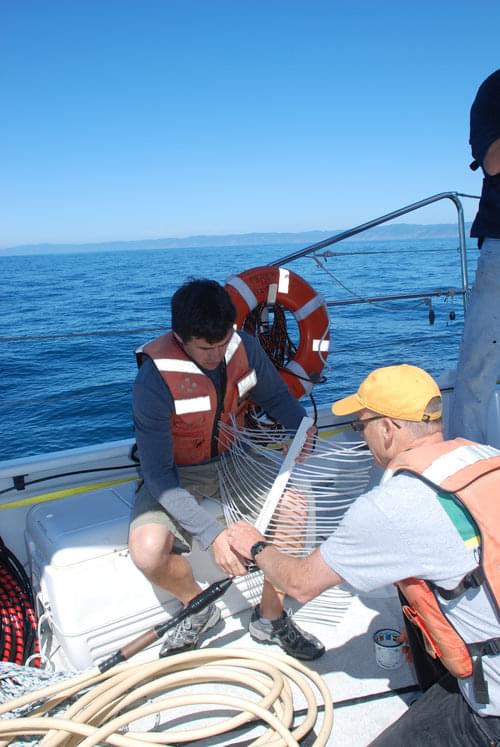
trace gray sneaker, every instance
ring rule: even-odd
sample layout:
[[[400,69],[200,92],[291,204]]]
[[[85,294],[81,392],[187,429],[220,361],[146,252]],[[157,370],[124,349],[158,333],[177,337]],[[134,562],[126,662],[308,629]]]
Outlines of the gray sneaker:
[[[288,654],[298,659],[307,660],[313,660],[322,656],[325,651],[323,644],[313,635],[303,630],[293,621],[290,612],[283,611],[281,617],[268,623],[261,621],[259,606],[254,609],[249,625],[249,632],[252,638],[260,643],[277,644]]]
[[[160,650],[159,656],[163,657],[194,649],[205,631],[215,626],[221,620],[221,612],[215,604],[211,604],[206,609],[196,614],[191,615],[180,622],[166,633],[163,644]]]

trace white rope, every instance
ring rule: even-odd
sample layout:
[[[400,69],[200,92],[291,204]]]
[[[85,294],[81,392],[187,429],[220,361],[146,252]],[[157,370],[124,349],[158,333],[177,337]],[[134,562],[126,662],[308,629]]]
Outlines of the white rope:
[[[118,747],[147,747],[205,740],[217,735],[229,735],[242,727],[250,729],[254,745],[297,746],[304,737],[315,732],[314,747],[327,745],[333,722],[333,706],[329,690],[321,676],[294,658],[272,651],[228,647],[201,649],[149,662],[119,664],[103,674],[96,670],[76,675],[70,680],[47,683],[44,677],[40,689],[9,698],[0,707],[0,744],[5,745],[15,739],[16,745],[33,743],[29,737],[43,736],[43,747],[71,747],[77,743],[85,747],[109,744]],[[152,731],[139,731],[143,718],[160,713],[159,726]],[[26,668],[11,666],[6,675],[18,680]],[[307,706],[302,722],[295,724],[295,711],[302,707],[304,698]],[[224,690],[216,692],[213,683]]]
[[[345,442],[317,439],[313,451],[301,461],[296,461],[303,433],[284,458],[282,446],[293,438],[293,432],[282,432],[277,443],[269,443],[270,433],[230,425],[224,427],[223,442],[232,444],[221,461],[220,470],[221,492],[226,523],[232,523],[243,518],[256,526],[283,551],[298,557],[308,555],[336,530],[346,511],[356,498],[367,489],[373,460],[364,442]],[[325,592],[296,611],[294,617],[307,621],[326,621],[331,625],[342,620],[352,600],[352,595],[344,589],[334,588]],[[262,585],[262,574],[253,573],[236,582],[240,591],[251,604],[255,604],[259,597]]]
[[[281,448],[283,443],[269,444],[269,434],[257,432],[252,429],[239,429],[232,425],[224,426],[224,440],[232,443],[221,462],[220,476],[225,518],[228,523],[244,518],[251,522],[268,536],[279,529],[292,532],[297,536],[297,519],[301,518],[307,540],[299,554],[306,555],[334,532],[348,507],[367,488],[373,460],[364,442],[342,442],[317,439],[314,449],[303,461],[295,461],[304,443],[304,434],[311,423],[310,418],[284,458]],[[281,498],[286,507],[278,516],[276,510]]]
[[[313,424],[313,420],[308,417],[304,417],[295,435],[291,445],[281,465],[278,473],[260,510],[255,526],[260,532],[264,533],[268,527],[272,517],[281,498],[288,482],[293,468],[304,446],[307,436],[307,431]]]

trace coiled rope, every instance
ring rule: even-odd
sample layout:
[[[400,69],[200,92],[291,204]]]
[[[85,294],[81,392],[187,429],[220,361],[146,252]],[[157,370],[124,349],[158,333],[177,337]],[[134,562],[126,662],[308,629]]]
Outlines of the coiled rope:
[[[317,727],[318,715],[322,710],[320,725],[313,747],[322,747],[327,743],[333,724],[333,704],[327,687],[321,676],[293,658],[281,653],[269,652],[262,654],[258,649],[222,648],[207,648],[135,665],[125,661],[104,673],[94,670],[10,700],[0,707],[0,747],[4,747],[17,737],[45,735],[41,743],[45,747],[90,747],[106,744],[122,747],[147,747],[191,742],[230,733],[246,725],[265,729],[251,744],[298,747],[301,739]],[[220,721],[187,729],[179,729],[179,709],[188,709],[188,718],[193,722],[203,715],[213,720],[217,715],[214,705],[224,708]],[[132,723],[153,713],[161,714],[161,730],[122,733]],[[298,693],[307,702],[303,722],[294,727],[294,698]],[[197,685],[217,683],[216,687],[210,686],[206,692],[198,692]],[[33,715],[17,715],[28,706],[36,709]],[[169,719],[175,721],[176,729],[168,728]],[[60,706],[72,698],[62,714]],[[188,686],[196,692],[178,692]],[[209,706],[201,715],[198,706]],[[231,717],[226,716],[228,709],[237,713]],[[221,690],[221,683],[232,691]],[[230,737],[226,744],[235,743]],[[168,711],[174,711],[168,720]]]
[[[271,305],[265,304],[259,304],[249,313],[244,322],[243,329],[258,339],[263,350],[278,369],[284,369],[297,351],[297,347],[290,337],[288,332],[285,311],[280,304],[276,303]],[[268,316],[272,316],[272,323],[262,321],[264,312]]]
[[[31,585],[24,569],[16,557],[7,547],[0,536],[0,661],[22,664],[39,651],[38,642],[36,636],[36,620]]]

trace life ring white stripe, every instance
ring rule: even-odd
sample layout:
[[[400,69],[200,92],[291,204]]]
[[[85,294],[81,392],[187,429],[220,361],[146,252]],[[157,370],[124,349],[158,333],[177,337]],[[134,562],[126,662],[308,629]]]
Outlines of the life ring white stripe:
[[[324,305],[324,301],[322,297],[318,294],[312,298],[305,304],[294,312],[294,315],[297,321],[301,321],[305,319],[313,313],[317,309]]]
[[[203,375],[202,371],[198,367],[194,362],[175,359],[164,358],[154,360],[155,365],[159,371],[189,373],[194,374]]]
[[[313,385],[310,379],[308,374],[301,365],[294,360],[293,360],[286,366],[286,370],[288,370],[293,374],[295,374],[300,377],[299,382],[303,388],[306,394],[308,394],[312,391]]]
[[[175,400],[174,405],[176,414],[181,415],[189,413],[202,412],[210,411],[210,396],[204,396],[189,399]]]
[[[226,284],[230,285],[236,289],[247,305],[250,311],[251,311],[256,307],[258,302],[256,297],[248,285],[237,275],[233,275],[226,280]]]
[[[312,348],[313,352],[328,352],[329,350],[329,340],[321,339],[314,339],[312,342]]]

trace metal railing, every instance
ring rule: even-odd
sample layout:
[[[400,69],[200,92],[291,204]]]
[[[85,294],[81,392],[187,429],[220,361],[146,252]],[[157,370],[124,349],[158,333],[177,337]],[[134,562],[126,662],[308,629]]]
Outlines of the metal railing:
[[[286,264],[352,237],[401,216],[420,209],[429,205],[445,199],[451,200],[456,208],[462,283],[462,289],[453,289],[453,295],[462,295],[465,313],[467,307],[469,291],[468,286],[467,254],[463,208],[460,197],[474,197],[471,195],[467,195],[455,192],[442,192],[404,207],[342,232],[272,262],[270,266],[277,266]],[[395,300],[411,298],[418,296],[445,295],[444,291],[433,291],[420,294],[401,294],[347,301],[329,301],[328,306],[358,303],[365,303],[384,300]]]

